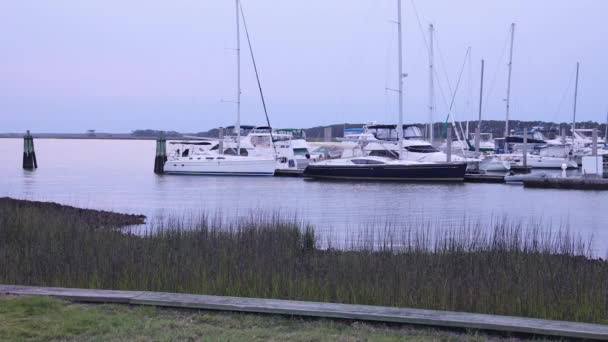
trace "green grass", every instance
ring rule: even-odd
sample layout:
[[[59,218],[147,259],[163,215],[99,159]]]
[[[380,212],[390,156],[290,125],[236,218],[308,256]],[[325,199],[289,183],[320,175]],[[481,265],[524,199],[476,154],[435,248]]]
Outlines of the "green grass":
[[[161,308],[103,304],[78,304],[47,297],[0,297],[0,340],[7,341],[89,340],[96,341],[150,341],[198,340],[213,341],[404,341],[425,341],[430,340],[453,341],[485,341],[490,337],[476,332],[464,333],[454,333],[426,328],[400,327],[389,327],[385,325],[354,322],[293,318],[265,315],[243,314],[188,310],[178,310]]]

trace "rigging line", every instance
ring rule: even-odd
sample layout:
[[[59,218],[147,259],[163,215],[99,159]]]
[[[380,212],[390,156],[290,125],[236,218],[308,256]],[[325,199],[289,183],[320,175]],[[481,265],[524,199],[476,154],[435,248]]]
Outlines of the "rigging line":
[[[510,36],[510,31],[507,35],[503,44],[503,49],[501,53],[501,56],[496,66],[492,80],[489,90],[485,95],[483,101],[482,107],[485,107],[485,104],[487,104],[489,99],[493,94],[493,91],[495,87],[498,73],[499,72],[502,65],[503,60],[505,57]]]
[[[562,109],[567,94],[571,88],[573,79],[574,78],[575,70],[573,70],[570,75],[570,77],[562,95],[556,111],[553,114],[552,121],[555,121],[556,118],[559,118],[559,115]]]
[[[441,48],[441,46],[438,32],[435,35],[437,43],[437,50],[438,50],[443,71],[444,71],[444,76],[446,80],[450,93],[453,93],[452,87],[447,73],[447,69],[445,65],[445,61]]]
[[[459,74],[456,86],[455,91],[452,98],[452,102],[450,106],[450,110],[448,114],[448,119],[451,112],[454,101],[458,91],[464,69],[466,65],[469,56],[471,52],[471,48],[469,47],[465,55]],[[456,136],[460,143],[461,139],[458,130],[458,125],[462,133],[464,131],[462,126],[462,122],[459,122],[457,126],[453,117],[452,120],[452,124],[455,128]],[[463,155],[465,154],[464,147],[462,143],[461,144]]]
[[[410,0],[417,19],[419,29],[423,38],[427,52],[430,53],[430,48],[428,43],[423,29],[418,11],[416,6],[414,0]],[[451,94],[452,92],[451,83],[447,74],[447,69],[445,66],[445,64],[439,41],[438,33],[436,33],[435,38],[437,42],[437,45],[439,52],[445,77],[447,82]],[[436,78],[439,80],[439,77]]]
[[[242,4],[240,4],[240,10],[243,21],[243,26],[245,31],[248,44],[256,77],[258,87],[260,94],[264,112],[265,113],[266,121],[268,126],[272,145],[275,153],[275,158],[277,153],[277,152],[272,131],[272,127],[270,123],[265,100],[258,71],[257,66],[254,55],[248,29],[246,22]]]
[[[411,0],[411,2],[417,21],[419,29],[425,45],[426,51],[427,49],[427,54],[430,54],[430,47],[426,39],[426,35],[422,25],[418,11],[416,6],[414,0]],[[440,91],[440,94],[446,108],[448,107],[448,102],[441,84],[441,80],[437,72],[437,68],[433,68],[433,75],[437,81],[437,85]],[[434,31],[437,32],[437,30]],[[445,67],[444,70],[445,73]],[[449,78],[448,81],[449,84]]]
[[[385,58],[385,73],[384,77],[385,81],[384,94],[384,116],[383,120],[387,120],[389,116],[389,111],[391,107],[390,102],[391,98],[389,94],[389,75],[393,73],[390,70],[390,57],[393,53],[393,47],[392,43],[387,43],[386,53]]]

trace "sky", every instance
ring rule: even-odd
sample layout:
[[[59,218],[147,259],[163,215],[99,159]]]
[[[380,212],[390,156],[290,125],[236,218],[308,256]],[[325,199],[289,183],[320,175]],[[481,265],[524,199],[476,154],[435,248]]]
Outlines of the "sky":
[[[235,1],[229,0],[52,0],[0,0],[0,132],[83,132],[89,129],[106,132],[127,132],[143,128],[196,132],[236,123],[236,58]],[[403,0],[405,99],[405,122],[425,122],[429,120],[429,81],[428,24],[435,26],[435,121],[445,121],[453,95],[452,115],[459,120],[477,120],[481,58],[485,60],[483,119],[505,119],[509,32],[511,23],[516,23],[512,74],[511,119],[572,121],[575,63],[581,62],[577,120],[605,121],[608,108],[608,20],[608,1],[602,0]],[[272,126],[277,127],[308,127],[338,123],[397,122],[397,84],[396,0],[310,0],[304,1],[242,0]],[[242,123],[260,125],[266,122],[245,37],[241,31],[242,73]],[[472,47],[470,59],[465,57],[468,47]]]

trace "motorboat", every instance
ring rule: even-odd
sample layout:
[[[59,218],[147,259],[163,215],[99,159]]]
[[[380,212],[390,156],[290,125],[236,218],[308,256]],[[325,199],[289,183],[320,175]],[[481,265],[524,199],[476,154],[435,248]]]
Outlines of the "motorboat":
[[[315,161],[319,158],[319,155],[312,152],[308,143],[306,140],[306,132],[302,129],[276,129],[276,134],[284,135],[290,137],[290,147],[293,153],[294,158],[298,169],[305,169],[308,164]]]
[[[573,159],[568,158],[548,157],[535,154],[529,154],[529,152],[526,156],[526,166],[533,168],[558,169],[562,169],[565,164],[566,169],[578,168],[578,163]],[[523,154],[517,153],[512,153],[508,154],[500,154],[495,156],[501,160],[510,162],[512,166],[523,167],[524,165],[524,158]]]

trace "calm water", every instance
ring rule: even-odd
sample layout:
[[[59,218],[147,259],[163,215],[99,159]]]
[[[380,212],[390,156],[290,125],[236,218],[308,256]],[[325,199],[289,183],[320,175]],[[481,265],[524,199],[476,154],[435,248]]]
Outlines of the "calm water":
[[[83,207],[144,214],[151,218],[169,215],[181,215],[194,212],[220,213],[228,219],[254,211],[275,212],[296,216],[311,223],[320,231],[330,235],[339,235],[375,225],[381,229],[386,222],[394,223],[405,222],[458,223],[464,220],[485,223],[500,216],[525,222],[541,220],[547,226],[557,228],[567,226],[586,237],[593,236],[597,249],[608,249],[608,192],[543,190],[525,189],[521,186],[496,184],[425,184],[326,182],[289,178],[262,177],[160,176],[153,174],[155,141],[72,140],[36,139],[35,144],[40,169],[33,172],[21,170],[23,143],[21,139],[0,139],[0,195],[37,200],[47,200]]]

